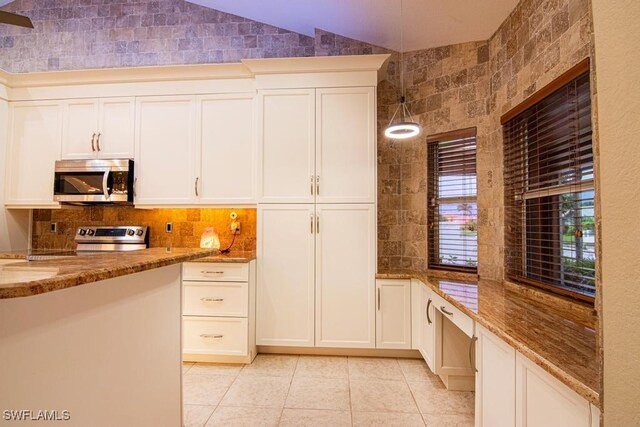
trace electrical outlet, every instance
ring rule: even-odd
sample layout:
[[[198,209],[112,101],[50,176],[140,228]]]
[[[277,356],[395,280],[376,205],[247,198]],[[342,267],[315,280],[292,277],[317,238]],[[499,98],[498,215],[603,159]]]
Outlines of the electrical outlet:
[[[173,226],[171,222],[167,222],[165,225],[165,232],[168,233],[172,233],[173,229]]]
[[[57,233],[57,223],[53,222],[54,223],[50,223],[50,232],[53,233]]]
[[[241,230],[241,226],[239,221],[232,221],[231,224],[231,232],[236,235],[240,234]]]

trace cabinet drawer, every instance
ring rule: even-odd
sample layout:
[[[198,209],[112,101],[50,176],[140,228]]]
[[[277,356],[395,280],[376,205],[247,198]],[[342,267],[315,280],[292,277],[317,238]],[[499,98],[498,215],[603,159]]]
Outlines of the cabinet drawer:
[[[183,263],[183,280],[198,281],[248,281],[248,264],[244,263]]]
[[[184,294],[183,305],[183,315],[208,316],[247,317],[248,313],[248,283],[242,282],[209,282],[183,281],[183,288]]]
[[[432,297],[433,299],[433,303],[439,311],[465,333],[468,337],[473,337],[474,333],[474,323],[472,319],[436,293],[433,293]]]
[[[208,354],[245,356],[248,351],[248,320],[245,318],[222,318],[200,317],[185,316],[183,319],[183,352],[191,354]]]

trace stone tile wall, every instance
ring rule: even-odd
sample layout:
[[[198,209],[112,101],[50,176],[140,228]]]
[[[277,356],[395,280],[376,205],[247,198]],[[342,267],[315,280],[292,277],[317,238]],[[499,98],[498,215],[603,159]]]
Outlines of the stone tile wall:
[[[232,241],[230,212],[236,212],[241,225],[241,234],[237,235],[232,251],[256,251],[256,208],[230,209],[190,209],[136,209],[128,207],[107,207],[93,206],[52,210],[44,209],[33,210],[33,224],[32,247],[40,249],[70,249],[75,247],[74,240],[76,229],[80,226],[117,225],[141,225],[150,227],[150,247],[199,247],[201,234],[206,227],[214,227],[219,235],[221,248],[226,248]],[[173,233],[165,233],[165,225],[168,221],[173,224]],[[57,233],[50,233],[50,225],[53,222],[57,224]]]
[[[406,94],[411,111],[423,126],[424,133],[414,141],[396,142],[384,138],[383,131],[397,106],[399,95],[399,55],[395,52],[320,30],[312,38],[179,0],[18,0],[1,9],[28,14],[34,19],[35,31],[5,26],[0,27],[0,68],[13,72],[27,72],[68,69],[223,62],[235,62],[242,58],[391,53],[386,79],[378,85],[378,263],[381,269],[403,267],[425,270],[427,257],[426,195],[426,135],[476,126],[478,137],[479,272],[482,277],[498,279],[503,278],[504,250],[502,167],[502,132],[498,117],[584,58],[592,54],[590,0],[522,0],[507,19],[489,40],[411,52],[404,54]],[[64,210],[38,214],[38,218],[65,216]],[[50,237],[39,233],[34,243],[51,245]],[[195,235],[186,234],[182,244],[195,242]],[[110,220],[114,214],[107,208],[102,213]],[[46,220],[38,219],[34,223],[44,228]]]

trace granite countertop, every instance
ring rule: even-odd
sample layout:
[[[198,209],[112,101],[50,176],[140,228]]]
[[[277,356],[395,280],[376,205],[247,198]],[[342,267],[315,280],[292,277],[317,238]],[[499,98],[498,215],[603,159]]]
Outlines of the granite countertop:
[[[472,281],[438,278],[424,272],[404,271],[392,271],[378,274],[377,278],[413,278],[421,281],[488,330],[495,334],[528,358],[592,403],[599,407],[600,371],[597,354],[596,332],[597,316],[593,309],[584,305],[551,296],[542,296],[537,291],[531,292],[520,286],[512,284],[486,280]]]
[[[251,261],[256,259],[256,253],[253,251],[233,251],[228,254],[215,254],[205,257],[190,261],[193,262],[201,262],[224,263],[247,263]]]
[[[53,260],[21,262],[26,256],[28,252],[20,252],[0,253],[0,259],[16,259],[16,263],[0,265],[0,299],[31,296],[108,279],[152,269],[193,260],[211,255],[213,251],[209,249],[174,248],[169,252],[164,248],[151,248],[142,250],[129,252],[108,252],[96,254],[62,257]]]

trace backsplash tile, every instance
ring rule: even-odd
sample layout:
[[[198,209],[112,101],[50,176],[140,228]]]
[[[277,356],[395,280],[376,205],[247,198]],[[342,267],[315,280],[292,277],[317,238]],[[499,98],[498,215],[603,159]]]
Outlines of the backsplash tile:
[[[207,208],[199,209],[191,208],[169,209],[136,209],[129,207],[109,207],[93,206],[91,207],[75,207],[51,210],[45,209],[34,209],[33,214],[33,224],[32,247],[36,249],[70,249],[75,247],[74,240],[76,229],[81,226],[118,225],[141,225],[150,227],[150,247],[199,247],[201,234],[206,227],[214,227],[219,235],[222,249],[226,248],[232,241],[230,212],[236,212],[241,225],[241,233],[237,235],[232,251],[256,251],[256,208]],[[165,233],[165,225],[168,221],[173,224],[173,233]],[[53,222],[57,223],[57,233],[50,233],[50,225]]]

